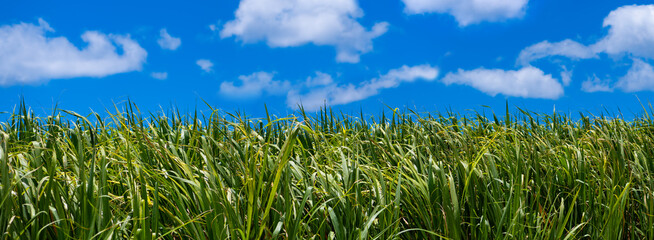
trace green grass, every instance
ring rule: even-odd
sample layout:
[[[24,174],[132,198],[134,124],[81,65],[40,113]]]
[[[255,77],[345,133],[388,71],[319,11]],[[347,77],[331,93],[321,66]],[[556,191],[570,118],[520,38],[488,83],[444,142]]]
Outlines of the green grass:
[[[618,118],[580,116],[577,121],[560,114],[545,115],[519,110],[519,114],[488,119],[479,114],[437,114],[393,111],[392,115],[379,117],[349,116],[325,110],[308,117],[303,111],[286,118],[249,119],[241,115],[215,111],[210,114],[141,114],[133,103],[106,113],[104,119],[97,114],[83,116],[67,111],[55,111],[52,116],[38,118],[22,104],[0,127],[0,232],[3,239],[394,239],[654,239],[654,124],[648,114],[629,121]]]

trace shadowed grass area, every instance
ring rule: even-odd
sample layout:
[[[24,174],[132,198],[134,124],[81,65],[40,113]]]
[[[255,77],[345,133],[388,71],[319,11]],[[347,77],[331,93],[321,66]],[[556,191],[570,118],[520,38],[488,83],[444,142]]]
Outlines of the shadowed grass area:
[[[393,111],[392,116],[371,117],[338,115],[327,109],[309,117],[300,109],[297,117],[254,119],[215,110],[212,114],[141,114],[134,104],[129,103],[108,113],[104,119],[97,114],[83,116],[67,111],[55,111],[52,116],[37,118],[24,104],[0,127],[0,231],[4,239],[404,239],[654,239],[654,125],[648,114],[630,121],[614,118],[580,116],[578,121],[559,114],[543,115],[521,110],[519,114],[490,119],[481,115],[437,114]]]

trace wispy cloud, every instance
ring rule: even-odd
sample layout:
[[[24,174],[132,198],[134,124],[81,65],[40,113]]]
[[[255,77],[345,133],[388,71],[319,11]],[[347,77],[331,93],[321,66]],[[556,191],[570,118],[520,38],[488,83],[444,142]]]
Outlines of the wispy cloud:
[[[363,12],[359,7],[356,0],[309,1],[303,0],[241,0],[239,7],[235,13],[235,19],[226,23],[220,33],[223,38],[235,36],[245,43],[264,41],[271,47],[291,47],[309,44],[332,46],[336,48],[337,54],[336,61],[354,63],[359,62],[360,55],[371,51],[373,47],[372,40],[386,32],[389,24],[385,22],[376,23],[370,30],[363,27],[356,19],[363,16]]]
[[[594,77],[590,77],[582,83],[582,91],[591,93],[594,92],[611,92],[613,91],[613,87],[611,87],[611,83],[610,79],[607,79],[603,80],[598,77],[595,75],[592,76]]]
[[[429,65],[421,65],[409,67],[405,65],[397,69],[393,69],[377,78],[357,84],[340,84],[333,82],[331,76],[318,72],[316,76],[307,80],[305,86],[294,88],[287,95],[287,107],[296,108],[301,104],[306,110],[313,111],[324,105],[332,106],[346,104],[362,100],[378,94],[381,90],[385,89],[396,88],[402,83],[420,80],[432,81],[436,79],[438,75],[438,69]],[[307,89],[303,92],[294,89],[303,89]]]
[[[159,80],[166,80],[168,77],[168,73],[166,72],[153,72],[151,73],[151,77],[152,77]]]
[[[210,60],[204,59],[200,59],[196,61],[196,63],[203,71],[208,73],[209,72],[213,71],[213,69],[212,69],[214,65]]]
[[[75,46],[66,37],[47,37],[46,33],[55,31],[43,20],[39,18],[39,24],[23,23],[0,26],[0,85],[31,84],[39,83],[54,79],[82,77],[102,77],[119,73],[141,70],[143,64],[146,60],[147,52],[135,41],[131,39],[129,35],[122,35],[106,34],[95,31],[84,32],[81,37],[87,46],[81,49]],[[115,47],[120,47],[122,51],[120,55]]]
[[[525,13],[527,6],[528,0],[402,0],[405,5],[405,12],[409,14],[440,13],[444,13],[452,15],[456,19],[460,26],[465,26],[482,22],[497,22],[509,19],[521,18]]]
[[[257,72],[250,75],[244,76],[239,76],[239,82],[234,82],[230,81],[222,82],[220,86],[220,93],[223,95],[234,98],[248,98],[259,97],[263,94],[274,95],[283,95],[290,89],[290,83],[286,81],[273,80],[274,74],[266,72]]]
[[[572,80],[573,71],[572,70],[568,70],[565,66],[562,66],[562,71],[560,72],[561,80],[564,85],[565,86],[569,86]]]
[[[597,53],[593,49],[575,41],[568,39],[560,42],[551,43],[548,41],[541,42],[528,47],[522,50],[517,60],[517,65],[526,66],[532,62],[544,58],[552,56],[560,56],[575,59],[587,59],[597,57]]]

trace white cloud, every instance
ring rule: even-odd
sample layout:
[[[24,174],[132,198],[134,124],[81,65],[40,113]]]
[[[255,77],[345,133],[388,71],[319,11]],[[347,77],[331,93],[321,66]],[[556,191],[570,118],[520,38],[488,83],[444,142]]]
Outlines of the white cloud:
[[[441,80],[447,85],[454,84],[458,84],[470,86],[492,96],[499,94],[515,97],[532,98],[557,99],[563,95],[563,86],[549,74],[545,75],[543,71],[534,67],[528,66],[516,71],[512,70],[490,69],[479,68],[474,70],[466,71],[460,69],[455,73],[449,73]]]
[[[196,61],[196,64],[201,67],[202,70],[206,72],[211,72],[214,64],[209,60],[205,59],[200,59]]]
[[[376,23],[370,31],[355,20],[363,16],[363,12],[359,7],[356,0],[241,0],[239,7],[235,13],[235,19],[226,23],[220,33],[223,38],[234,36],[246,43],[264,41],[271,47],[291,47],[309,44],[332,46],[336,48],[337,54],[336,61],[354,63],[359,62],[360,55],[371,51],[373,47],[372,39],[384,34],[387,30],[389,24],[385,22]]]
[[[39,18],[39,25],[24,23],[0,26],[0,85],[5,86],[20,84],[34,84],[56,79],[82,77],[102,77],[114,74],[140,70],[147,57],[147,52],[135,41],[127,35],[108,35],[95,31],[88,31],[82,34],[81,38],[88,45],[82,49],[75,46],[65,37],[50,37],[45,35],[55,31],[44,21]],[[121,48],[122,54],[118,54],[116,46]]]
[[[363,82],[357,85],[352,84],[342,85],[333,82],[331,76],[327,77],[320,73],[314,78],[306,84],[307,91],[303,93],[296,90],[291,90],[287,95],[287,107],[296,108],[301,105],[307,110],[312,111],[317,109],[325,104],[329,106],[340,105],[362,100],[378,94],[381,90],[386,89],[395,88],[405,82],[413,82],[420,79],[430,81],[435,80],[438,75],[438,69],[428,65],[419,65],[417,66],[403,66],[400,68],[391,70],[386,74],[382,75],[378,78]],[[329,79],[321,81],[319,85],[313,84],[308,84],[317,78],[324,79]]]
[[[616,87],[626,92],[649,91],[654,91],[654,68],[649,64],[639,59],[634,59],[632,66],[626,75],[620,78],[616,84]]]
[[[250,75],[244,76],[239,76],[240,83],[230,82],[223,82],[220,86],[220,93],[226,96],[237,98],[249,98],[258,97],[265,93],[271,95],[282,95],[287,92],[290,87],[290,83],[287,81],[283,81],[273,80],[274,74],[265,72],[257,72]]]
[[[409,14],[440,13],[446,13],[452,15],[456,19],[460,26],[465,26],[482,22],[497,22],[509,19],[520,18],[524,16],[528,0],[402,0],[405,5],[405,12]]]
[[[162,49],[172,50],[176,50],[181,44],[181,39],[179,38],[173,37],[169,34],[165,28],[160,30],[160,37],[157,42]]]
[[[524,66],[528,65],[533,61],[551,56],[561,56],[573,59],[587,59],[596,57],[595,51],[589,47],[575,41],[568,39],[560,42],[552,43],[545,41],[530,46],[521,51],[517,61],[518,64]]]
[[[601,79],[595,75],[591,78],[589,77],[588,79],[583,82],[582,83],[582,91],[591,93],[594,92],[612,92],[613,90],[614,89],[610,86],[611,82],[610,79],[604,80]]]
[[[609,28],[608,34],[601,40],[593,46],[596,49],[613,55],[627,53],[637,57],[654,58],[654,5],[632,5],[620,7],[613,11],[604,19],[603,26]]]
[[[164,80],[168,78],[168,73],[166,72],[152,72],[151,75],[151,77],[156,78],[154,79]]]

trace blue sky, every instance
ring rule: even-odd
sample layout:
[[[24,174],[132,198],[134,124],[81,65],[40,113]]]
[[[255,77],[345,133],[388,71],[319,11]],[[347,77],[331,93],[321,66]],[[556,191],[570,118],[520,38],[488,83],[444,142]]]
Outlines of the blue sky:
[[[339,111],[375,113],[390,107],[408,107],[426,111],[479,109],[486,105],[501,113],[507,100],[511,105],[540,112],[551,112],[553,108],[566,112],[590,111],[596,113],[605,107],[628,114],[642,110],[636,97],[645,102],[654,99],[654,6],[645,1],[483,0],[242,0],[238,1],[114,1],[110,3],[91,3],[87,1],[9,1],[0,10],[0,111],[10,111],[23,96],[36,111],[47,113],[56,102],[62,108],[87,113],[92,109],[100,112],[130,98],[144,111],[155,111],[175,105],[182,110],[205,107],[202,99],[215,107],[228,111],[239,110],[255,116],[264,114],[264,102],[273,113],[283,115],[293,112],[300,102],[310,111],[326,103]]]

